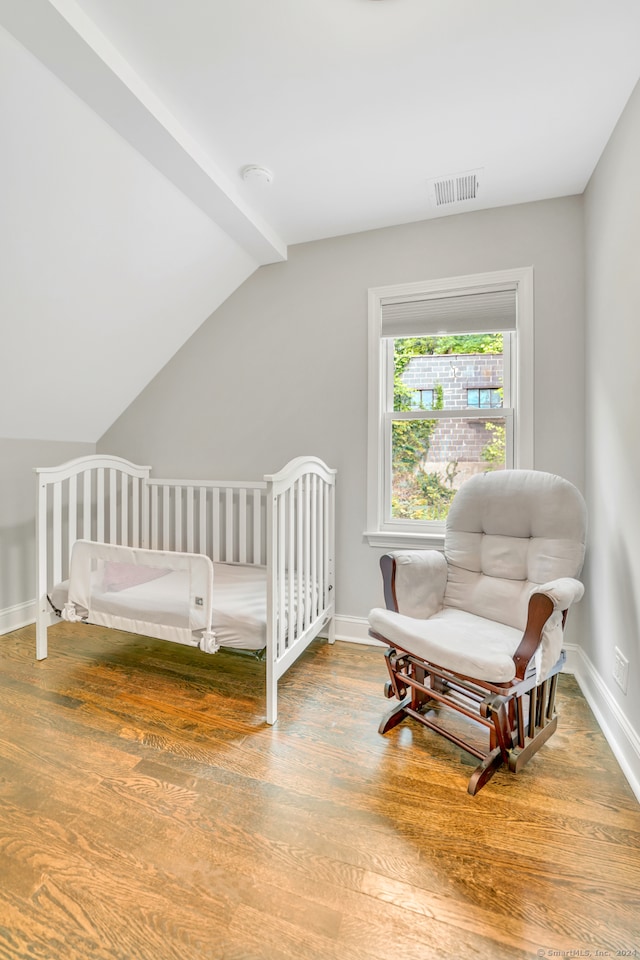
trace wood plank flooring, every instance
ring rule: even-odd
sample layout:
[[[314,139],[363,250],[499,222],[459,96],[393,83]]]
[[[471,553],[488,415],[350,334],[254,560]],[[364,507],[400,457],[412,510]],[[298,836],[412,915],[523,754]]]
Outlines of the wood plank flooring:
[[[281,682],[279,721],[272,729],[264,723],[264,664],[226,651],[209,658],[192,649],[95,627],[61,624],[51,630],[49,659],[36,663],[33,627],[0,638],[0,960],[388,960],[555,957],[640,955],[640,809],[573,678],[560,677],[558,731],[518,777],[500,771],[475,799],[465,793],[472,761],[450,743],[407,721],[382,738],[376,728],[389,703],[381,694],[386,671],[380,649],[316,641]]]

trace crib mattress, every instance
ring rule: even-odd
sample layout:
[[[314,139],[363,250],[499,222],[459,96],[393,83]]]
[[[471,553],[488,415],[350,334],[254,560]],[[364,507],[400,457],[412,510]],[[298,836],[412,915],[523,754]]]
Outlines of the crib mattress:
[[[258,565],[214,563],[212,626],[217,642],[222,646],[250,650],[262,650],[266,645],[266,567]],[[187,571],[175,570],[157,579],[113,592],[93,592],[92,602],[95,612],[179,627],[188,617],[188,591],[186,585]],[[69,581],[64,581],[54,587],[51,596],[54,605],[61,610],[67,601]]]

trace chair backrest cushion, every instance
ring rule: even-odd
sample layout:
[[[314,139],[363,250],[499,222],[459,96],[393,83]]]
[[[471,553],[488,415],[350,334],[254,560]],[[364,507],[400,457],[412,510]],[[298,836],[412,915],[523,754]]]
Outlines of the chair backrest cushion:
[[[561,577],[578,577],[584,558],[586,534],[586,508],[581,493],[568,481],[546,472],[523,470],[505,470],[476,475],[465,482],[457,492],[450,508],[446,525],[445,554],[448,565],[448,577],[444,600],[445,606],[458,608],[521,629],[526,625],[528,600],[535,587]]]

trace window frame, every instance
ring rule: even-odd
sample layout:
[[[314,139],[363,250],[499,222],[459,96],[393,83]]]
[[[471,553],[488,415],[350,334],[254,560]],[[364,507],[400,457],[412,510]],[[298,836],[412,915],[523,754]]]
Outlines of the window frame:
[[[444,536],[444,522],[416,520],[393,520],[385,517],[386,505],[389,501],[391,480],[387,464],[390,448],[390,424],[388,401],[393,366],[390,347],[391,338],[381,336],[382,303],[386,298],[437,295],[441,297],[514,289],[516,301],[516,330],[505,335],[511,341],[509,369],[505,369],[505,381],[509,379],[511,415],[507,409],[507,427],[512,455],[510,467],[524,469],[533,468],[534,385],[533,288],[533,266],[428,281],[370,288],[368,292],[369,335],[368,350],[369,383],[368,392],[367,527],[363,537],[371,546],[393,548],[441,547]],[[490,410],[482,408],[468,408],[456,411],[459,417],[487,416]],[[443,415],[445,411],[424,411],[424,416]],[[502,417],[504,408],[492,408]],[[406,411],[407,416],[421,411]]]

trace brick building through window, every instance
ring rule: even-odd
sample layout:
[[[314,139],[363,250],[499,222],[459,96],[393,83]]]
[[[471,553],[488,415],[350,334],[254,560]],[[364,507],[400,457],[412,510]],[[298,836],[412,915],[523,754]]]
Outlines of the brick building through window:
[[[496,410],[502,407],[503,354],[460,354],[420,355],[412,358],[402,376],[402,381],[412,392],[412,406],[416,409],[433,409],[433,397],[441,391],[442,407],[449,410],[487,409]],[[433,469],[434,464],[446,465],[451,462],[466,463],[483,463],[482,454],[493,438],[492,430],[487,429],[487,422],[495,422],[495,414],[484,419],[450,419],[437,421],[431,439],[427,461]],[[430,396],[432,402],[421,405],[417,400],[422,395]]]

